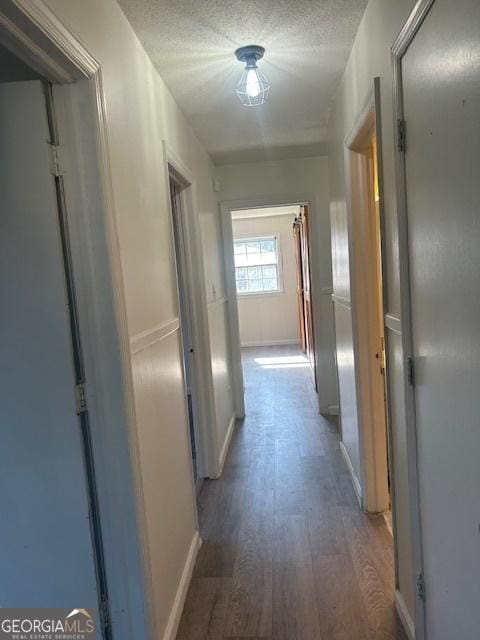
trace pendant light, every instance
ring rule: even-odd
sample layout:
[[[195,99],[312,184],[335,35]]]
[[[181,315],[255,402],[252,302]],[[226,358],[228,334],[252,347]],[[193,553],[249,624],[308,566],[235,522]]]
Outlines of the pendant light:
[[[239,48],[235,52],[237,59],[246,65],[241,77],[237,85],[236,92],[241,102],[245,106],[257,106],[265,103],[268,96],[270,85],[264,74],[257,68],[257,62],[263,57],[265,50],[263,47],[256,45],[250,45]]]

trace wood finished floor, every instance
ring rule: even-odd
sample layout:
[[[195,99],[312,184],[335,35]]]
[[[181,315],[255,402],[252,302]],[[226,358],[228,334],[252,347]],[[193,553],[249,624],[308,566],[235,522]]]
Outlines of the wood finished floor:
[[[339,447],[336,422],[318,416],[316,395],[299,351],[291,346],[243,350],[247,418],[237,425],[222,477],[205,483],[199,498],[199,518],[203,544],[199,553],[176,640],[270,639],[279,640],[406,640],[394,610],[394,575],[392,539],[382,516],[366,516],[359,509]]]

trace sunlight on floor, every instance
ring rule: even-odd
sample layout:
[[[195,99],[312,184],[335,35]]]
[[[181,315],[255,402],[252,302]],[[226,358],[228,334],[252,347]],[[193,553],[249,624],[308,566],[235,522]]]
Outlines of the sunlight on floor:
[[[298,368],[309,367],[308,359],[303,355],[292,355],[290,356],[262,357],[254,358],[255,363],[266,369],[275,369]]]

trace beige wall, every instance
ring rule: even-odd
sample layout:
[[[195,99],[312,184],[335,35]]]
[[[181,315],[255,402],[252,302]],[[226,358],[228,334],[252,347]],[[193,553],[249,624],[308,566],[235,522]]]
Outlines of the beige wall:
[[[295,213],[288,215],[238,219],[232,221],[234,239],[249,238],[272,235],[277,236],[280,257],[283,289],[280,293],[237,296],[238,303],[240,330],[240,337],[242,346],[250,346],[299,343],[299,325],[297,307],[296,280],[296,269],[292,227]]]
[[[334,98],[329,126],[330,201],[332,237],[333,284],[337,300],[335,307],[339,384],[343,439],[355,472],[360,478],[360,451],[357,416],[350,296],[346,193],[344,163],[344,139],[351,131],[355,121],[373,87],[374,76],[380,76],[385,196],[387,283],[388,302],[386,312],[395,316],[399,315],[398,249],[395,214],[394,132],[393,125],[391,59],[390,48],[414,4],[414,0],[370,0],[360,26],[343,78]],[[390,369],[393,442],[394,454],[393,479],[397,505],[397,547],[399,566],[399,590],[412,617],[414,613],[414,598],[411,553],[405,426],[403,406],[401,335],[389,330],[388,342]]]
[[[147,529],[146,551],[151,569],[155,638],[163,636],[196,528],[179,331],[169,333],[162,330],[179,316],[165,168],[162,150],[162,139],[166,139],[169,145],[195,177],[195,215],[199,215],[205,247],[205,267],[210,303],[223,295],[219,239],[220,233],[217,205],[212,191],[213,169],[209,156],[202,148],[162,80],[154,68],[115,0],[85,0],[79,1],[47,0],[48,6],[101,64],[107,112],[107,126],[116,218],[121,256],[135,396],[136,434],[139,443],[142,487]],[[233,412],[230,390],[225,320],[221,305],[209,314],[212,344],[216,413],[220,431],[225,431],[224,422]]]
[[[324,413],[337,406],[337,388],[333,312],[330,296],[332,283],[331,278],[331,258],[328,171],[328,159],[323,157],[232,164],[216,167],[221,191],[217,194],[219,202],[228,202],[249,201],[249,206],[260,205],[267,206],[273,204],[272,198],[276,204],[287,204],[296,199],[304,199],[312,203],[311,251],[312,267],[312,284],[316,341],[317,373],[320,410]],[[241,208],[249,208],[246,204]]]

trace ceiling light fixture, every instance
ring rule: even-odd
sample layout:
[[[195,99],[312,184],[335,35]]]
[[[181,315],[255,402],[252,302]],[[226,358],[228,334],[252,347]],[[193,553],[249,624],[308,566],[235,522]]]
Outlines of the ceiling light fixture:
[[[266,50],[262,47],[257,45],[249,45],[240,48],[235,51],[235,55],[239,61],[243,62],[246,66],[238,83],[236,92],[241,102],[244,106],[256,106],[265,103],[269,93],[270,85],[264,74],[257,68],[257,63],[263,56]]]

